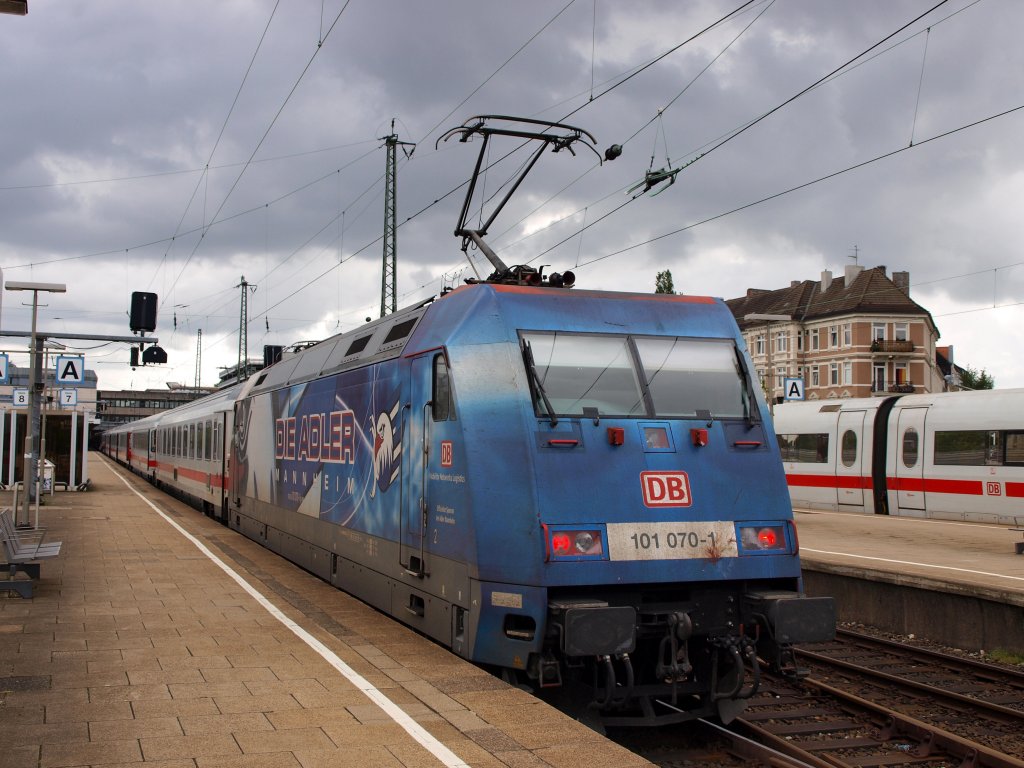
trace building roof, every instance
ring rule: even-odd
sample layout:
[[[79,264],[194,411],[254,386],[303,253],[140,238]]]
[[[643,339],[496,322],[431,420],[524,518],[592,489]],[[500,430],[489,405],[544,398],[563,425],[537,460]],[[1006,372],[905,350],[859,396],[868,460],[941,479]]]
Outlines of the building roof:
[[[905,314],[926,316],[934,328],[934,322],[929,312],[909,297],[909,274],[895,273],[906,288],[900,286],[886,275],[885,266],[867,269],[850,269],[845,277],[831,278],[831,273],[823,272],[823,281],[795,281],[787,288],[774,290],[748,289],[746,296],[725,301],[742,329],[746,324],[743,318],[749,313],[790,315],[794,321],[805,322],[846,314],[878,314],[882,315]]]

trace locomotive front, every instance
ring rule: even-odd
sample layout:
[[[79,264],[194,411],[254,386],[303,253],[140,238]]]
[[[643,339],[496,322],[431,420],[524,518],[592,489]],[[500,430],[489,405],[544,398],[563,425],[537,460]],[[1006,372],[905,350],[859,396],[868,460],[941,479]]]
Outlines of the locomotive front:
[[[491,307],[481,314],[501,319],[506,345],[452,343],[448,350],[464,423],[462,429],[470,505],[474,510],[478,616],[474,617],[473,658],[518,671],[518,677],[539,688],[586,685],[606,724],[669,723],[713,713],[730,720],[757,689],[760,664],[795,673],[792,644],[826,640],[835,633],[833,600],[802,596],[796,531],[774,435],[732,316],[720,300],[698,297],[567,291],[506,285],[462,289],[489,292]]]

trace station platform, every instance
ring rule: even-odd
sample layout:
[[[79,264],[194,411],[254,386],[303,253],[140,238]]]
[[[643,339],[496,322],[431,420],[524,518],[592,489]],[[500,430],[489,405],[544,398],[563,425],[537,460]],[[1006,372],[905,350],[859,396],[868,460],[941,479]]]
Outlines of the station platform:
[[[39,515],[48,539],[63,541],[60,556],[44,561],[31,600],[0,592],[0,763],[4,768],[151,764],[165,768],[256,768],[260,766],[316,768],[538,767],[577,768],[583,755],[589,768],[628,768],[650,764],[528,694],[506,684],[131,475],[94,453],[90,456],[91,490],[47,495]],[[10,506],[9,494],[0,494],[0,505]]]
[[[859,514],[796,509],[795,513],[805,585],[808,594],[835,596],[840,620],[855,621],[903,634],[914,634],[959,648],[975,650],[1001,649],[1024,654],[1024,556],[1015,553],[1023,534],[1007,526],[946,520]]]

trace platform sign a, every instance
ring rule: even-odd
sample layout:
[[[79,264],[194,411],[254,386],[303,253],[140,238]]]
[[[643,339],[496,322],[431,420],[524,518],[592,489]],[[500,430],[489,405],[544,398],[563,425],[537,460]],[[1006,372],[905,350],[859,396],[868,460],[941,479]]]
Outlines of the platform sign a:
[[[0,353],[0,384],[8,384],[8,367],[9,359],[7,353]]]
[[[56,381],[58,385],[79,384],[83,384],[85,380],[85,367],[84,356],[58,356],[56,359]]]
[[[784,400],[789,401],[803,401],[805,397],[804,380],[801,378],[784,378]]]

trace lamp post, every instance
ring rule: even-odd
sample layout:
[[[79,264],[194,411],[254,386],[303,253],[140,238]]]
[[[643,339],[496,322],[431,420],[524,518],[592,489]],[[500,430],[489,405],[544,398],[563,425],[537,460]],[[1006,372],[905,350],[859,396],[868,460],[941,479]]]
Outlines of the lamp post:
[[[792,315],[780,314],[749,313],[744,316],[744,320],[749,322],[760,321],[765,322],[766,348],[766,369],[768,384],[768,401],[770,413],[774,415],[774,405],[775,373],[772,367],[772,341],[770,333],[772,322],[788,322],[792,320]]]
[[[37,320],[38,296],[39,292],[62,293],[66,292],[66,285],[57,283],[23,282],[7,281],[4,288],[13,291],[31,291],[33,295],[32,306],[32,324],[30,350],[29,383],[29,409],[24,454],[24,491],[21,520],[15,510],[16,524],[28,524],[30,512],[30,498],[37,494],[36,477],[39,447],[38,423],[39,419],[39,393],[36,388],[42,389],[41,359],[37,335]]]

